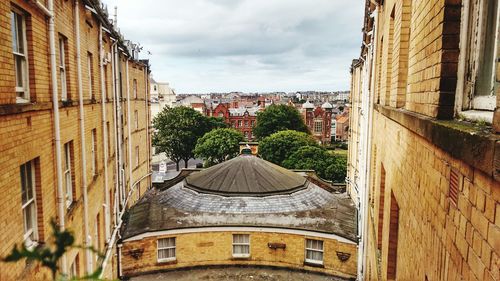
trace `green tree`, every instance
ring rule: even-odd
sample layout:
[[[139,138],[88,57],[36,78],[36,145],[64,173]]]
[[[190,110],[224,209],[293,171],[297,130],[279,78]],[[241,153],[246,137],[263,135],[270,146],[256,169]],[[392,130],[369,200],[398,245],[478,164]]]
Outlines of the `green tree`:
[[[325,174],[326,168],[330,165],[332,160],[330,155],[325,149],[315,146],[302,146],[294,152],[289,155],[283,162],[283,167],[291,169],[310,169],[315,170],[318,175],[322,178],[326,179]]]
[[[186,169],[188,165],[188,160],[194,157],[194,150],[197,140],[203,136],[204,134],[212,129],[211,126],[216,122],[211,122],[205,117],[195,110],[191,108],[181,106],[173,108],[166,107],[153,119],[153,125],[156,130],[153,136],[153,145],[157,148],[159,152],[165,152],[167,156],[176,163],[177,170],[179,170],[179,161],[184,160]]]
[[[256,124],[253,130],[254,136],[259,139],[269,136],[274,133],[285,130],[293,130],[302,132],[309,133],[307,126],[306,126],[302,117],[298,110],[295,107],[286,105],[271,105],[263,111],[257,113]]]
[[[44,244],[38,247],[28,249],[23,243],[19,248],[15,245],[10,254],[3,259],[4,262],[17,262],[23,259],[30,261],[40,262],[41,266],[47,268],[51,272],[53,280],[101,280],[99,277],[102,271],[102,267],[99,266],[94,272],[84,277],[71,279],[67,276],[59,273],[60,269],[59,267],[60,261],[64,254],[71,248],[80,248],[87,249],[97,254],[102,259],[104,256],[91,247],[74,246],[75,240],[73,234],[68,230],[61,231],[54,220],[51,220],[51,225],[53,232],[52,239],[48,239],[49,243]]]
[[[224,121],[224,118],[220,117],[214,117],[212,116],[207,118],[209,128],[212,130],[212,129],[223,128],[228,128],[228,124]]]
[[[323,148],[308,146],[303,146],[293,153],[285,160],[283,162],[283,166],[290,169],[312,169],[316,171],[317,175],[324,179],[332,181],[336,183],[340,183],[345,181],[347,165],[347,160],[345,155],[333,155]]]
[[[202,138],[198,139],[195,149],[195,154],[196,156],[204,159],[207,166],[211,166],[232,158],[238,155],[239,151],[239,142],[245,141],[242,133],[234,129],[226,128],[218,128],[220,129],[215,129],[205,134]]]
[[[313,137],[305,133],[292,130],[288,130],[284,131],[280,131],[262,139],[259,144],[259,153],[263,159],[267,160],[276,164],[282,166],[282,162],[290,155],[296,151],[301,147],[306,146],[318,146],[317,142],[313,138]]]
[[[346,176],[347,172],[347,156],[345,155],[336,155],[332,157],[334,158],[334,159],[326,169],[324,173],[325,173],[325,179],[331,180],[335,183],[344,183],[345,181]]]

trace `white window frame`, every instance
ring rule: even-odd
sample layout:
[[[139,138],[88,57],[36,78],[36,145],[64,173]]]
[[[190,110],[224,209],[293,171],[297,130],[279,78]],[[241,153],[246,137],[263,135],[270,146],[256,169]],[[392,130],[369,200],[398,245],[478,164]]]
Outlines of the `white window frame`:
[[[165,238],[161,238],[157,240],[157,261],[160,262],[167,262],[176,260],[176,237],[169,237]],[[168,253],[172,248],[173,250],[174,255],[172,256],[168,256],[165,258],[160,258],[160,251],[167,250],[166,252]],[[169,246],[161,247],[160,249],[160,240],[164,241],[165,240],[169,241],[167,240],[173,241],[173,246]],[[171,243],[166,243],[169,244]]]
[[[71,169],[71,148],[72,142],[67,142],[64,146],[64,172],[63,170],[64,176],[65,195],[66,203],[66,207],[69,208],[73,202],[72,176]]]
[[[314,120],[314,133],[317,134],[321,134],[323,130],[323,120]],[[319,131],[318,129],[319,127]]]
[[[60,74],[61,90],[61,100],[65,101],[68,100],[67,89],[67,77],[65,59],[66,61],[65,54],[65,47],[66,39],[60,35],[59,40],[59,70]]]
[[[96,129],[92,129],[91,132],[91,171],[93,176],[95,176],[97,173],[96,160]]]
[[[11,8],[11,38],[14,42],[14,38],[12,36],[15,29],[16,38],[19,38],[20,34],[22,37],[22,42],[15,42],[22,44],[23,52],[19,52],[12,47],[13,59],[14,59],[15,75],[16,82],[15,86],[16,98],[16,103],[26,103],[30,102],[29,87],[28,57],[28,53],[26,33],[26,13],[16,8]],[[17,60],[19,57],[21,64],[21,78],[22,86],[18,86]],[[19,18],[21,21],[21,27],[17,26]],[[12,25],[13,23],[13,17],[15,17],[15,21],[16,25]],[[21,31],[21,34],[18,32]]]
[[[306,239],[305,242],[305,261],[308,263],[323,265],[324,261],[324,242],[323,240],[311,239]],[[307,258],[308,254],[308,252],[317,252],[321,253],[322,260],[311,259]],[[310,240],[311,244],[316,241],[316,242],[320,242],[321,248],[317,248],[309,247],[308,245]]]
[[[233,241],[232,242],[232,256],[238,258],[246,258],[250,257],[250,235],[248,234],[233,234],[232,237]],[[242,248],[247,248],[249,252],[245,253],[235,253],[235,246],[241,247],[239,246],[245,246]],[[236,238],[235,240],[236,237],[246,237],[246,242],[235,242]]]
[[[35,247],[38,243],[38,232],[37,217],[36,194],[36,185],[35,162],[36,161],[32,160],[27,162],[20,166],[21,188],[21,207],[23,215],[23,239],[24,243],[27,248],[31,248]],[[29,213],[32,216],[28,218],[27,209],[31,209]],[[31,227],[29,230],[28,228],[29,221],[31,223]],[[31,188],[31,197],[29,197],[29,191]],[[26,194],[26,199],[23,198],[23,193]]]
[[[462,9],[460,39],[460,50],[455,105],[456,112],[463,115],[467,119],[476,121],[483,120],[492,123],[493,115],[493,111],[496,106],[496,92],[495,87],[499,87],[495,83],[496,67],[497,53],[499,37],[500,4],[494,9],[485,8],[488,0],[463,0]],[[493,27],[494,31],[494,46],[491,47],[493,52],[493,61],[484,63],[481,59],[485,51],[485,42],[484,38],[491,35],[486,34],[485,28],[488,18],[488,12],[496,13],[496,19],[492,19],[497,25]],[[477,78],[485,67],[492,67],[491,79],[492,93],[489,95],[475,95]],[[475,1],[478,5],[474,5]]]
[[[89,51],[87,54],[87,59],[88,77],[88,84],[89,98],[92,99],[93,95],[93,77],[92,72],[93,66],[92,55]]]

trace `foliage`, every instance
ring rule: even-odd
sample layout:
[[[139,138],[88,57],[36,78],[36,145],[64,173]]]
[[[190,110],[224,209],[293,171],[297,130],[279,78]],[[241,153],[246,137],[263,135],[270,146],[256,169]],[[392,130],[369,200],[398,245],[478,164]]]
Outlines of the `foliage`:
[[[218,117],[214,117],[212,116],[207,118],[208,125],[210,129],[224,128],[228,128],[228,124],[224,121],[224,118]]]
[[[239,142],[244,141],[244,137],[242,133],[234,129],[226,128],[218,128],[220,129],[215,129],[205,134],[202,138],[198,139],[194,152],[196,156],[204,159],[207,166],[209,166],[220,163],[226,160],[237,156],[239,152]]]
[[[307,133],[309,132],[300,113],[295,107],[287,105],[271,105],[263,111],[257,113],[256,125],[253,130],[254,136],[259,139],[269,136],[274,133],[285,130],[293,130]]]
[[[333,155],[323,148],[310,146],[303,146],[293,153],[285,160],[283,162],[283,166],[290,169],[311,169],[316,171],[316,172],[321,178],[335,182],[344,182],[346,174],[347,162],[345,156],[339,155]]]
[[[288,130],[275,133],[261,140],[259,144],[259,153],[264,159],[274,163],[281,166],[283,161],[288,158],[289,155],[296,151],[301,147],[306,146],[317,146],[316,141],[309,135],[305,133],[292,130]]]
[[[181,106],[173,108],[166,107],[153,119],[153,125],[156,130],[153,136],[153,143],[157,148],[159,152],[165,152],[167,157],[177,163],[177,170],[179,170],[179,164],[180,160],[184,160],[187,168],[187,161],[194,157],[194,150],[197,140],[203,136],[207,132],[211,130],[213,126],[221,125],[218,119],[208,119],[192,108]]]
[[[23,243],[19,248],[15,245],[10,254],[3,259],[4,262],[17,262],[25,258],[29,261],[35,261],[40,263],[44,267],[50,270],[52,275],[52,279],[56,280],[59,270],[59,261],[70,248],[82,248],[87,249],[97,254],[97,251],[90,247],[88,248],[73,245],[75,241],[73,234],[67,230],[61,231],[53,218],[51,221],[51,225],[53,232],[53,239],[51,244],[45,244],[41,246],[28,249]],[[72,279],[75,280],[97,280],[103,269],[99,266],[93,273],[78,279]],[[65,275],[60,276],[61,280],[68,280]],[[102,255],[98,254],[102,259]]]

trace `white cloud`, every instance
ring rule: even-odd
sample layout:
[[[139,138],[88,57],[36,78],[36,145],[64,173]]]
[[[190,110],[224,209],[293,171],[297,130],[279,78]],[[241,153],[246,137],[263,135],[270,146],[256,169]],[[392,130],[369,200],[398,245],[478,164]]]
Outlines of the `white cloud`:
[[[170,0],[163,1],[154,0],[103,0],[109,5],[111,14],[114,6],[118,4],[118,25],[126,38],[139,43],[152,54],[150,58],[155,79],[170,82],[180,93],[193,92],[228,91],[234,90],[249,91],[339,90],[348,88],[349,82],[348,68],[352,59],[358,56],[361,39],[361,31],[363,7],[362,1],[337,0]]]

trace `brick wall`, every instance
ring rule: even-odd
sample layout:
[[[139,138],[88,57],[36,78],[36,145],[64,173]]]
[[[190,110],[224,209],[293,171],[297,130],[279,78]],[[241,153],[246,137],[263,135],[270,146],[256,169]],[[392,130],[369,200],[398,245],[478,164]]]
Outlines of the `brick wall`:
[[[232,258],[232,232],[201,232],[199,233],[180,234],[147,238],[135,241],[124,242],[122,249],[122,262],[124,275],[129,276],[146,272],[196,266],[228,264],[232,265],[236,264],[247,265],[261,265],[285,267],[299,269],[304,269],[331,274],[344,277],[354,277],[356,273],[356,245],[343,243],[336,240],[311,237],[306,237],[302,235],[278,233],[254,232],[236,232],[250,235],[250,258],[246,259]],[[324,240],[324,268],[304,265],[305,255],[305,238]],[[157,262],[157,238],[176,237],[176,261],[163,263]],[[286,243],[286,249],[270,249],[267,243]],[[350,254],[350,258],[342,263],[337,256],[336,251]],[[131,253],[139,248],[144,250],[139,257],[134,258]]]
[[[0,197],[0,207],[4,215],[0,219],[0,257],[6,256],[14,245],[23,243],[23,215],[21,209],[21,190],[20,165],[36,158],[37,174],[36,202],[38,211],[38,229],[41,243],[51,237],[50,218],[57,218],[57,185],[53,120],[51,99],[50,68],[48,49],[48,24],[44,15],[33,5],[25,1],[0,2],[0,73],[0,140],[0,185],[5,196]],[[105,190],[104,167],[107,166],[110,207],[114,206],[116,174],[115,159],[117,153],[114,138],[115,130],[111,62],[105,66],[106,102],[101,104],[101,80],[99,64],[99,20],[80,3],[79,7],[80,19],[74,18],[74,1],[55,1],[56,54],[59,52],[58,36],[63,36],[67,39],[66,52],[66,64],[68,97],[73,101],[59,107],[61,146],[69,141],[73,142],[72,174],[74,199],[73,204],[65,210],[65,224],[75,235],[77,245],[84,245],[83,201],[82,170],[86,173],[87,180],[89,231],[91,244],[103,251],[105,244]],[[138,98],[130,100],[132,114],[137,109],[139,126],[136,130],[134,121],[124,126],[125,133],[132,126],[131,139],[132,147],[140,146],[139,166],[129,160],[124,164],[135,166],[131,177],[126,173],[127,180],[134,183],[149,173],[149,139],[148,135],[149,111],[147,86],[148,70],[142,62],[130,60],[129,65],[129,79],[137,81]],[[10,12],[13,7],[26,13],[30,96],[31,104],[16,104],[14,65],[12,48]],[[0,280],[48,280],[51,274],[36,265],[23,263],[0,263]],[[82,167],[78,96],[77,66],[80,62],[82,73],[82,88],[84,100],[86,167]],[[83,274],[86,269],[85,251],[74,249],[66,255],[68,268],[78,255],[78,273]],[[91,133],[94,128],[96,133],[97,174],[91,175]],[[74,25],[75,19],[80,24],[81,60],[77,62]],[[92,89],[94,100],[89,96],[87,52],[92,53]],[[109,124],[109,143],[105,142],[102,110],[104,106]],[[103,32],[105,53],[111,52],[112,41],[108,33]],[[110,278],[116,275],[111,261],[105,271]],[[104,146],[111,148],[108,161],[104,163]],[[150,184],[147,176],[141,183],[142,192]],[[58,71],[58,91],[60,99],[61,87]],[[113,209],[110,209],[110,221],[113,225]],[[122,100],[122,108],[126,108],[126,100]],[[61,62],[57,56],[57,66]],[[127,142],[122,147],[127,148]],[[137,192],[133,196],[138,197]]]

